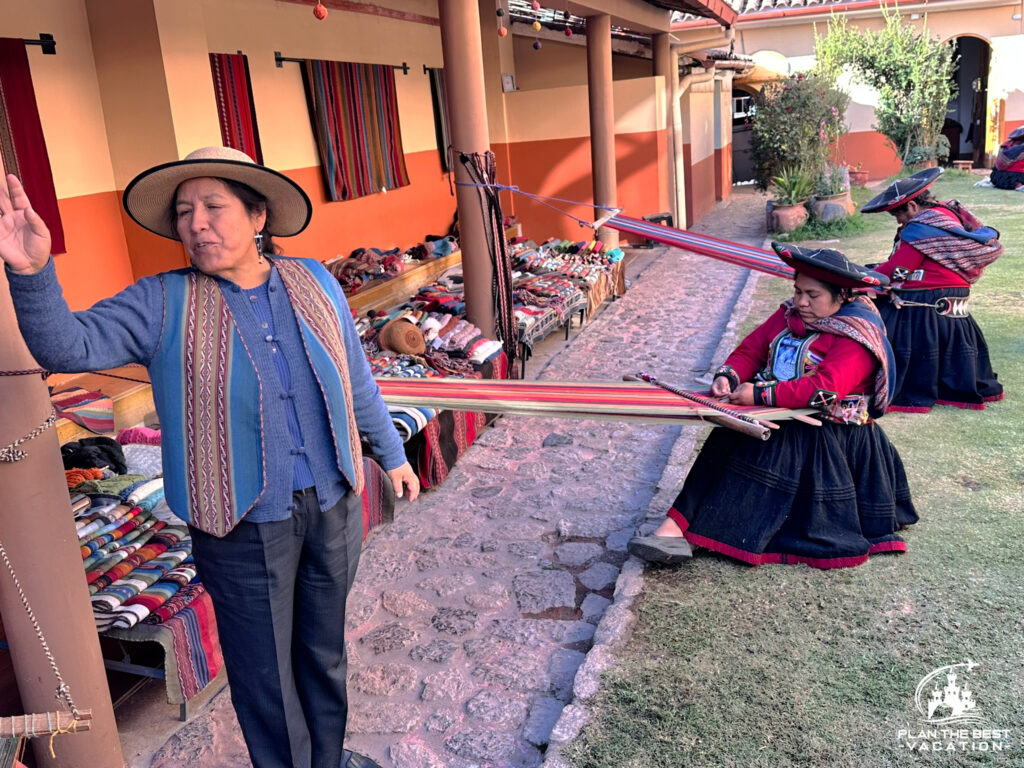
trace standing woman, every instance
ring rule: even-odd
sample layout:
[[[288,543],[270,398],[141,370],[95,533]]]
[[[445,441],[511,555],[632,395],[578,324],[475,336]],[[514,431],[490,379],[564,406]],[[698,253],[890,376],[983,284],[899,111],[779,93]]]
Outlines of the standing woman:
[[[706,547],[749,564],[800,563],[822,569],[857,566],[876,553],[906,550],[898,530],[917,521],[901,459],[876,420],[886,411],[891,384],[892,357],[878,313],[870,299],[854,295],[852,290],[884,286],[886,278],[849,261],[842,253],[831,249],[812,250],[772,243],[779,256],[796,270],[794,294],[765,322],[746,337],[716,373],[711,393],[735,404],[819,409],[820,427],[797,421],[784,421],[766,442],[726,429],[714,429],[703,446],[664,522],[652,535],[632,538],[628,546],[630,553],[652,563],[675,564],[690,558],[690,544]]]
[[[182,242],[192,267],[147,277],[85,311],[70,312],[56,278],[48,231],[14,175],[0,186],[0,250],[22,334],[38,363],[51,371],[80,372],[138,363],[148,367],[161,428],[165,492],[170,509],[189,524],[197,567],[213,601],[235,710],[255,768],[327,768],[373,766],[372,760],[342,750],[347,713],[344,619],[346,598],[355,574],[361,547],[362,433],[382,461],[399,496],[417,497],[418,484],[365,359],[339,283],[316,260],[281,257],[270,238],[301,233],[311,219],[311,204],[299,185],[235,150],[212,146],[140,174],[125,189],[124,206],[134,221],[158,235]]]
[[[996,229],[985,227],[956,200],[945,203],[933,199],[927,190],[942,172],[934,167],[897,181],[862,207],[864,213],[888,211],[899,223],[890,259],[875,268],[890,279],[889,295],[880,299],[879,308],[896,359],[895,382],[891,411],[927,413],[935,404],[982,410],[986,403],[1003,399],[1003,389],[991,367],[987,345],[981,330],[968,311],[970,288],[980,277],[985,267],[1003,252]]]

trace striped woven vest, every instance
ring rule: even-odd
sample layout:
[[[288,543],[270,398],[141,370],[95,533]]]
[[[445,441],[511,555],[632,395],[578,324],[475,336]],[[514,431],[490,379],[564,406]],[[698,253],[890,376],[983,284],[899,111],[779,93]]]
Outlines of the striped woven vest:
[[[161,422],[165,493],[169,507],[201,530],[222,537],[259,501],[264,489],[266,467],[260,374],[240,335],[217,280],[193,269],[162,274],[165,292],[165,318],[161,341],[149,368],[156,408]],[[364,479],[360,442],[354,415],[346,352],[339,315],[346,310],[337,299],[332,277],[317,261],[279,258],[273,259],[298,320],[303,344],[326,403],[340,471],[356,494],[363,492]]]

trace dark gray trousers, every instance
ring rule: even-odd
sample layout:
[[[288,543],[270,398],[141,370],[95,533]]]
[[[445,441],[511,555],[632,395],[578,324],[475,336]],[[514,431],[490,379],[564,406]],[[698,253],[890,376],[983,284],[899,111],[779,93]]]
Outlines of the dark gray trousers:
[[[314,490],[294,493],[292,518],[284,521],[257,523],[241,522],[222,539],[192,528],[193,550],[199,575],[212,598],[234,706],[254,768],[337,768],[341,763],[347,711],[344,623],[346,598],[355,576],[362,540],[361,498],[348,492],[333,508],[321,513]]]

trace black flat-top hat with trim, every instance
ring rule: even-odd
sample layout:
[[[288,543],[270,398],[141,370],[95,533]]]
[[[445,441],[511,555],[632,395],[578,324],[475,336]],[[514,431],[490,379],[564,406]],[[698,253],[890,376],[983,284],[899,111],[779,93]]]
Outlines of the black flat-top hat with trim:
[[[907,178],[895,181],[881,193],[866,203],[861,209],[861,213],[885,212],[901,206],[919,195],[931,186],[943,171],[937,167],[923,170]]]
[[[267,233],[274,236],[286,237],[298,234],[308,225],[312,214],[312,205],[304,190],[295,182],[278,172],[256,163],[247,155],[239,150],[223,147],[206,147],[193,151],[182,160],[159,165],[140,173],[126,187],[123,198],[123,206],[133,220],[151,232],[175,240],[180,240],[169,216],[178,187],[187,180],[204,177],[227,179],[245,184],[266,198],[268,211]]]
[[[852,262],[840,251],[832,249],[810,249],[773,241],[772,247],[782,260],[800,274],[806,275],[820,281],[843,287],[874,289],[885,287],[889,284],[889,279],[884,275]]]

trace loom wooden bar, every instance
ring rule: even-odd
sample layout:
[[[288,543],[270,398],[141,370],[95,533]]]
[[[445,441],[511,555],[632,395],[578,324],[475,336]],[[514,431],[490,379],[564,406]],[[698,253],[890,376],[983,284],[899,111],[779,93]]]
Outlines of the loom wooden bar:
[[[490,150],[484,78],[479,4],[474,0],[438,0],[445,78],[451,122],[451,143],[455,154],[454,173],[457,182],[473,182],[467,170],[457,158],[459,153],[484,153]],[[467,320],[477,326],[486,337],[495,338],[495,304],[492,294],[493,267],[490,259],[488,225],[479,190],[470,186],[458,185],[456,190],[464,273]]]
[[[611,16],[604,14],[586,18],[586,44],[593,189],[594,204],[600,206],[617,207],[615,137],[611,33]],[[614,248],[619,244],[618,231],[601,227],[597,235],[607,246]]]
[[[71,734],[92,730],[92,713],[90,709],[79,710],[79,717],[77,722],[70,711],[57,711],[53,712],[29,714],[21,716],[0,717],[0,738],[8,738],[24,736],[35,737],[71,730]]]
[[[15,463],[0,463],[0,537],[76,704],[93,712],[93,729],[62,742],[52,759],[46,740],[32,740],[38,764],[47,768],[74,768],[93,765],[114,768],[124,765],[86,583],[82,576],[82,562],[71,510],[56,431],[52,428],[21,446],[28,455]],[[5,566],[0,573],[0,606],[24,710],[45,713],[53,708],[56,680]],[[40,376],[0,376],[0,446],[8,444],[30,433],[44,421],[52,409],[47,389]],[[0,370],[20,370],[37,367],[19,332],[5,276],[0,268]]]

